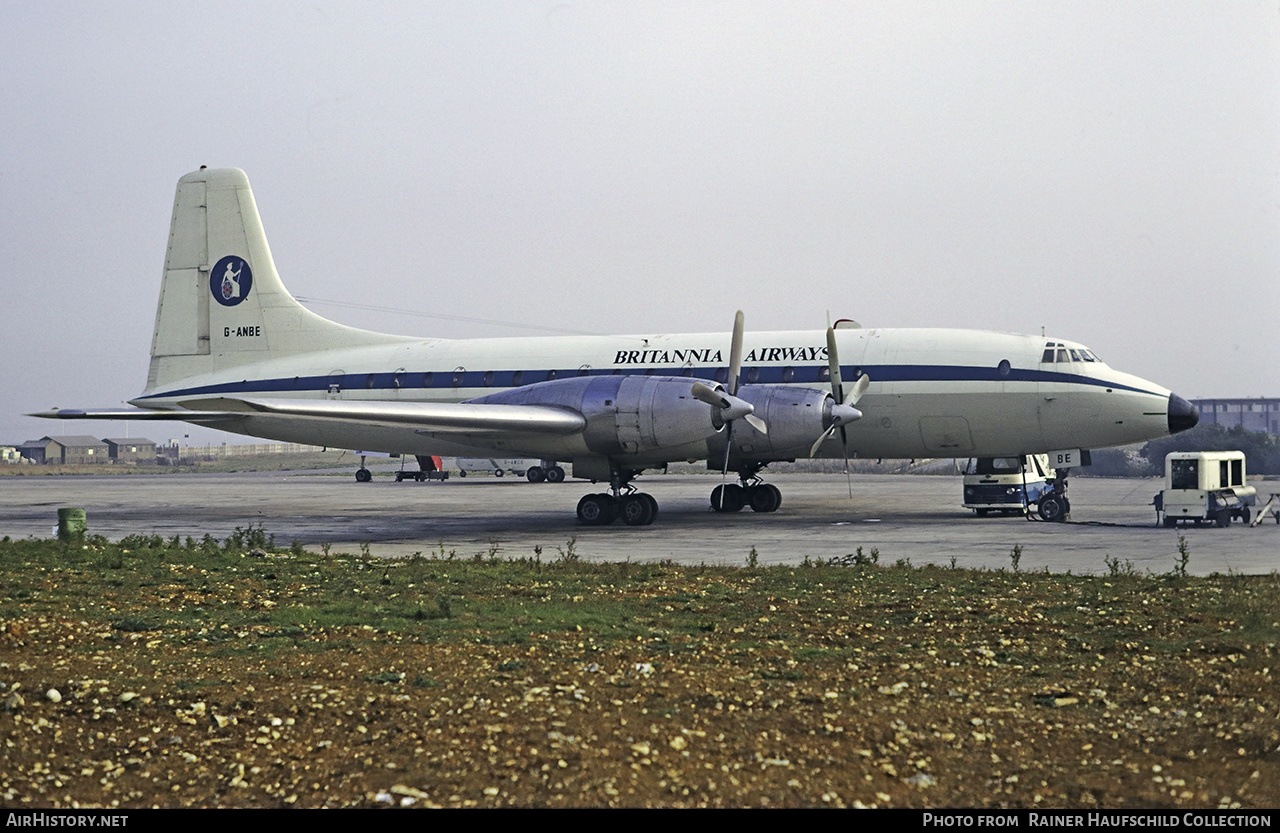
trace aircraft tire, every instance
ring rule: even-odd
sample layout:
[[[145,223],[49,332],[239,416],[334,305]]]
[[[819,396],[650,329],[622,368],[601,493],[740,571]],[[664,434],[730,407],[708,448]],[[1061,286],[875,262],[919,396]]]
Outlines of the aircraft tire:
[[[1061,522],[1065,520],[1067,510],[1063,500],[1055,495],[1050,495],[1041,499],[1038,508],[1040,514],[1043,520],[1051,522]]]
[[[585,495],[579,502],[577,508],[577,516],[582,525],[593,526],[601,526],[611,524],[616,517],[617,508],[612,497],[607,494],[602,493]]]
[[[726,484],[715,487],[711,494],[710,501],[713,511],[729,513],[741,511],[744,507],[745,497],[743,488],[736,484]]]
[[[356,471],[355,476],[356,481],[360,483],[366,483],[371,481],[372,477],[371,472],[365,468],[361,468]]]
[[[560,483],[564,481],[565,477],[565,472],[563,468],[559,466],[554,466],[546,470],[546,481],[552,483]]]
[[[752,510],[759,513],[767,513],[776,511],[781,503],[781,491],[771,484],[762,484],[747,489],[747,500]]]
[[[645,526],[652,523],[656,514],[656,501],[641,492],[621,498],[619,508],[619,515],[625,524],[632,526]]]
[[[525,475],[530,483],[540,483],[547,479],[547,474],[540,466],[534,466],[529,468]]]

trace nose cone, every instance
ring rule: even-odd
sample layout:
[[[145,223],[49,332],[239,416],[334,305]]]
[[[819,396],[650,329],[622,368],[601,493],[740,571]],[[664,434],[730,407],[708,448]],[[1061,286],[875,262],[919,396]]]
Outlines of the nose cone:
[[[1173,434],[1193,428],[1199,422],[1199,413],[1195,406],[1176,394],[1171,394],[1169,398],[1168,415],[1168,425],[1169,433]]]

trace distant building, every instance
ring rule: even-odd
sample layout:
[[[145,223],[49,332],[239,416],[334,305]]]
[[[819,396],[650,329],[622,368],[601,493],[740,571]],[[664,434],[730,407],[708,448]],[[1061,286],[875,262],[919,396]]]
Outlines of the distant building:
[[[16,451],[21,457],[30,462],[36,464],[43,464],[45,461],[45,456],[48,444],[47,440],[33,440],[24,442],[16,447]]]
[[[102,441],[107,445],[109,457],[112,461],[121,463],[134,462],[155,463],[157,447],[155,442],[144,438],[106,438]]]
[[[36,463],[55,463],[81,465],[90,464],[105,464],[109,461],[108,448],[105,442],[89,435],[67,435],[65,436],[46,436],[39,440],[28,441],[17,448],[21,454]]]
[[[1280,435],[1280,398],[1259,398],[1204,399],[1191,400],[1200,412],[1200,424],[1218,424],[1226,428],[1241,426],[1246,430]]]

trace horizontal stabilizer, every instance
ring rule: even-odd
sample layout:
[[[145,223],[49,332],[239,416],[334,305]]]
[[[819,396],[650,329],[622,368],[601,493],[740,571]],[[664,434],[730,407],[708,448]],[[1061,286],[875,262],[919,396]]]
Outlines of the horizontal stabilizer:
[[[177,421],[199,423],[211,422],[243,418],[243,413],[224,411],[202,411],[198,413],[185,411],[132,409],[58,409],[49,411],[27,414],[32,417],[69,420],[76,419],[117,420]]]
[[[352,421],[383,425],[410,426],[426,431],[463,434],[508,433],[569,435],[586,429],[586,418],[576,411],[552,406],[452,403],[231,398],[220,398],[182,401],[183,408],[221,413],[233,412],[237,415],[271,416]]]

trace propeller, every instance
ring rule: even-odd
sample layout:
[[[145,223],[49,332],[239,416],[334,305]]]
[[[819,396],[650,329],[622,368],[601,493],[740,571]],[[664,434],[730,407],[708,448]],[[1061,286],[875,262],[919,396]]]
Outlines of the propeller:
[[[767,426],[764,420],[754,415],[754,405],[736,396],[739,386],[743,345],[744,315],[740,309],[736,314],[731,343],[729,371],[725,386],[718,385],[714,388],[699,382],[692,385],[692,396],[716,409],[716,416],[723,421],[725,428],[726,449],[722,470],[722,485],[720,491],[721,509],[727,490],[723,483],[726,478],[732,446],[732,427],[735,420],[742,419],[762,433],[767,433]]]
[[[869,376],[863,373],[846,394],[844,393],[834,328],[828,326],[827,333],[828,354],[833,401],[831,409],[831,424],[815,442],[810,451],[811,458],[815,455],[823,443],[832,437],[838,428],[841,436],[841,446],[844,457],[844,467],[852,498],[851,476],[849,472],[846,425],[863,417],[862,412],[853,406],[864,395],[870,384]]]
[[[721,385],[713,388],[701,383],[694,383],[691,394],[697,399],[706,403],[719,410],[719,417],[723,422],[728,423],[740,418],[744,419],[761,433],[767,434],[767,426],[763,419],[753,414],[754,406],[750,403],[737,397],[725,393]]]

